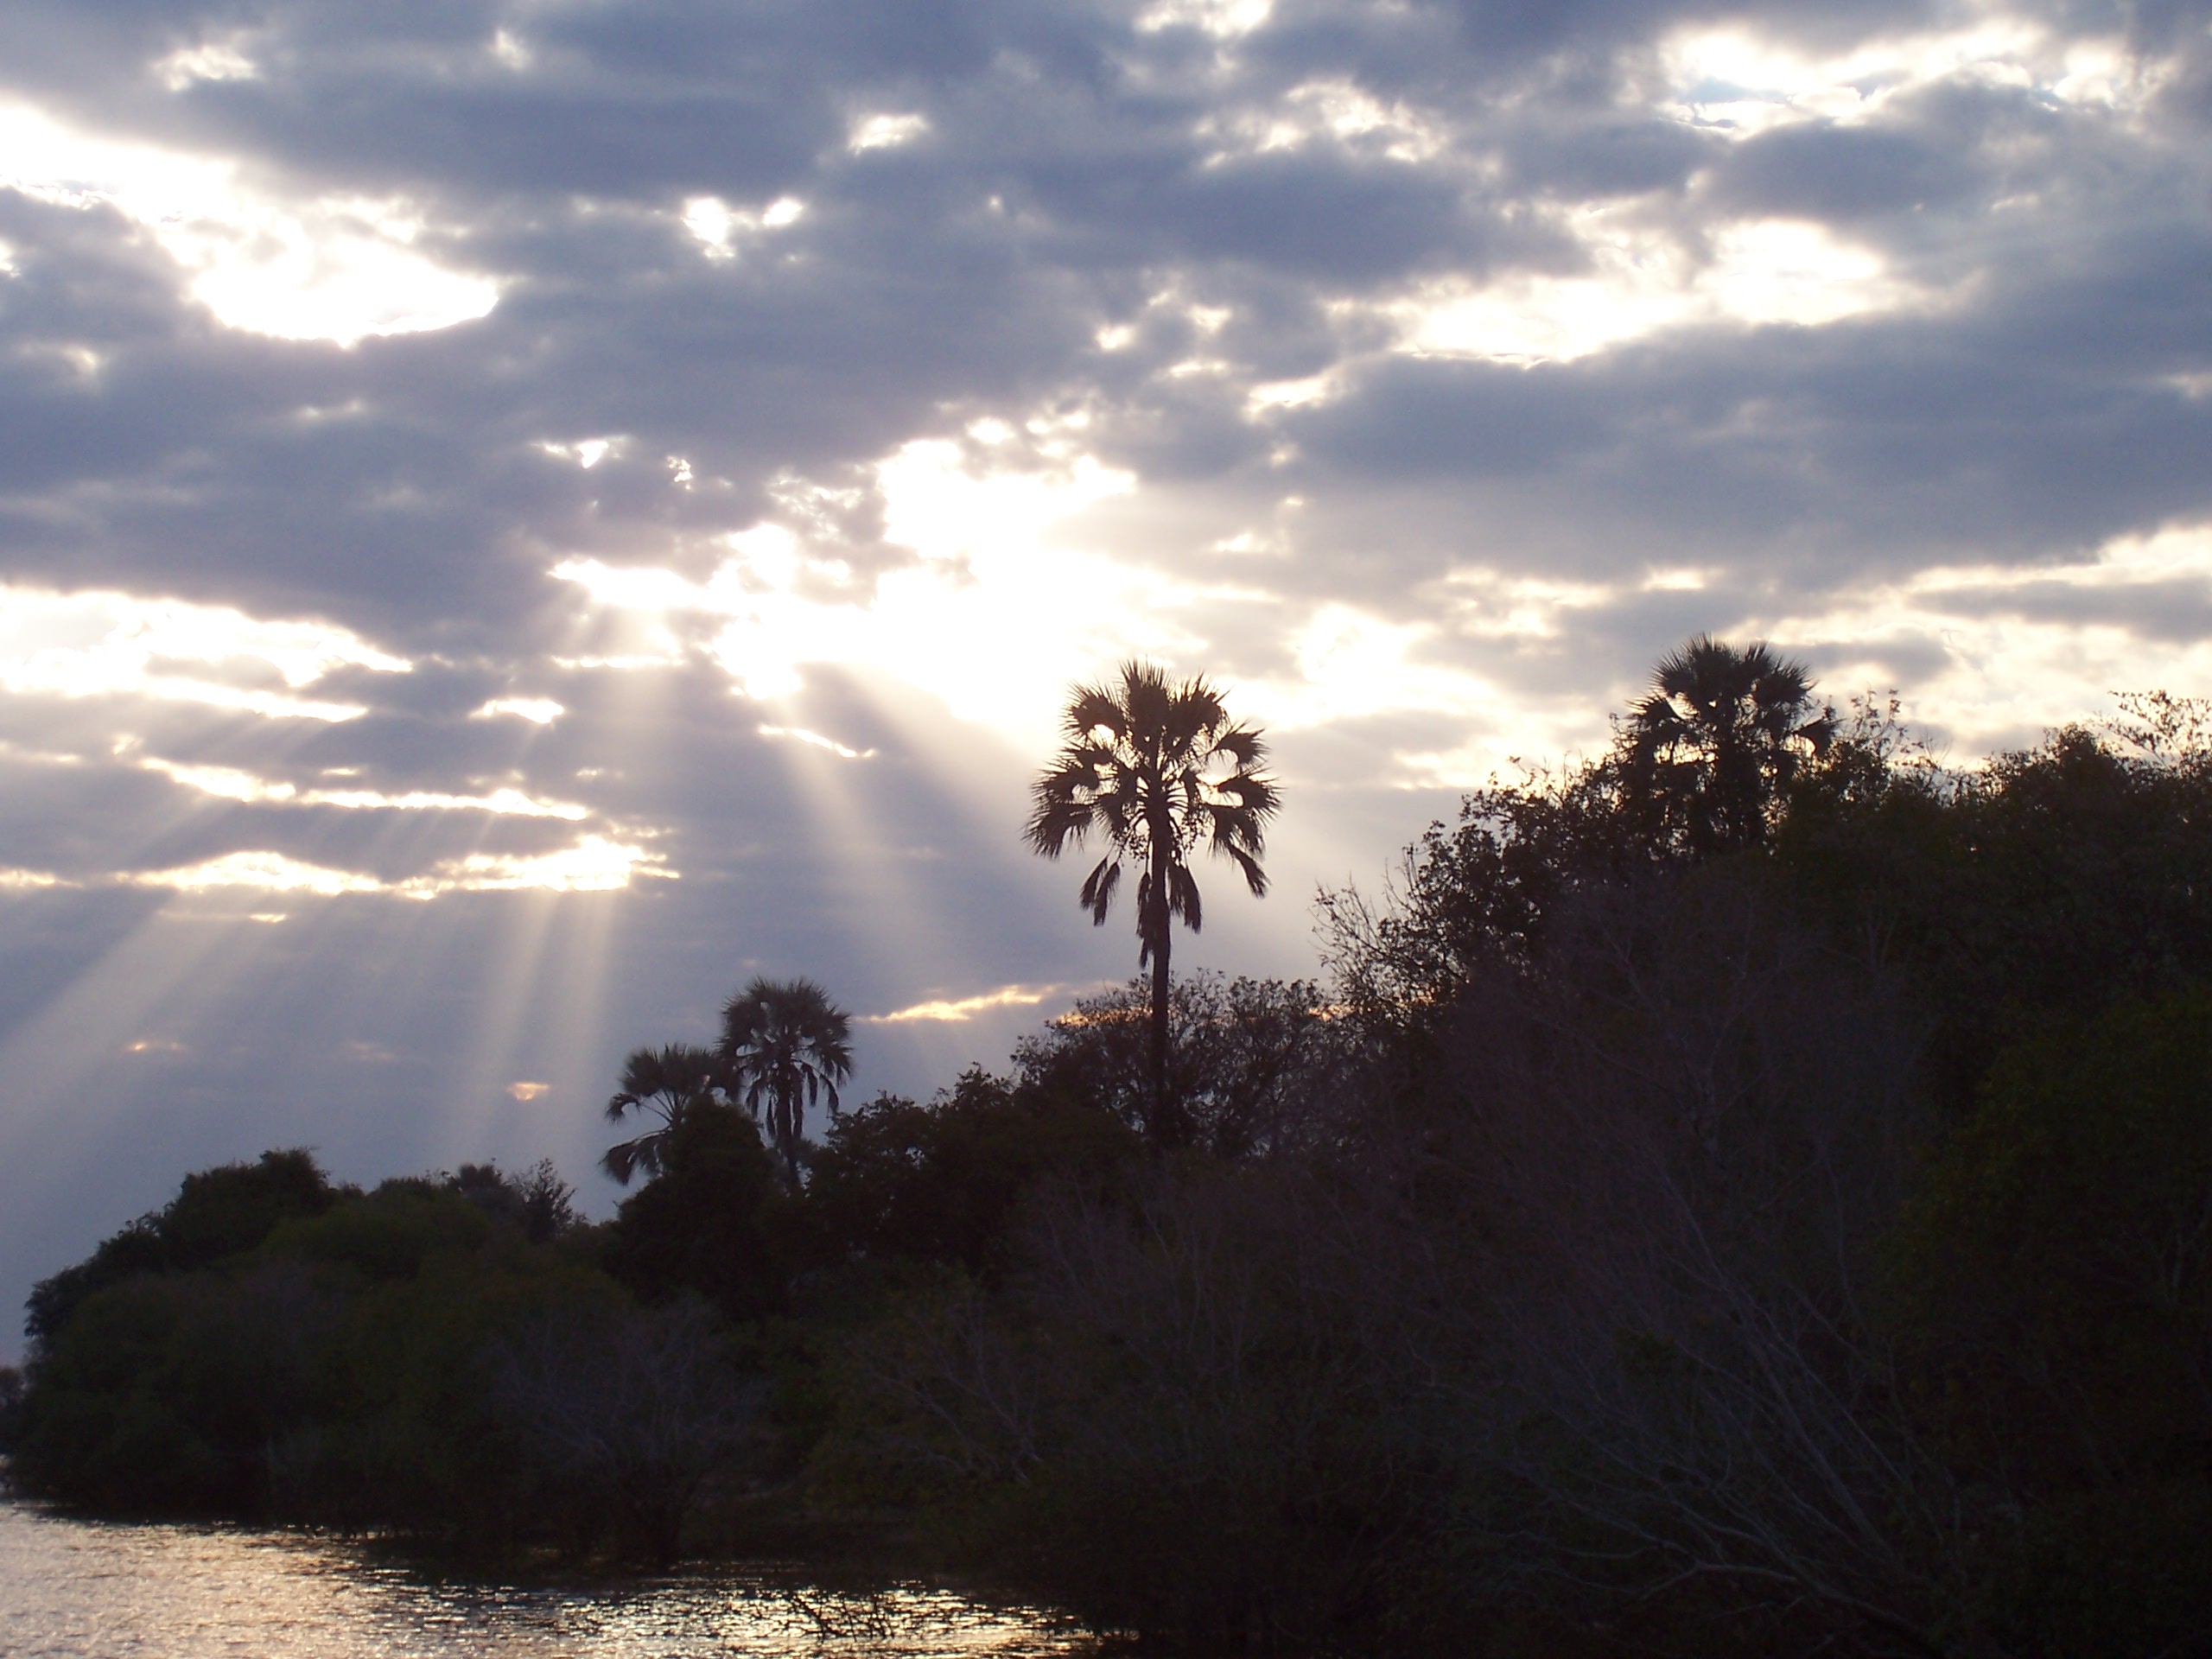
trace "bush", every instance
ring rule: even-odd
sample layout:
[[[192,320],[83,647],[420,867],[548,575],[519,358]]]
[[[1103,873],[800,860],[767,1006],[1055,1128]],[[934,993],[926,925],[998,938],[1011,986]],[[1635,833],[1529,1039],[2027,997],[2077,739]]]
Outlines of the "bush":
[[[2212,1583],[2202,1573],[2203,1522],[2212,1501],[2212,987],[2202,987],[2056,1021],[1999,1057],[1974,1115],[1933,1156],[1924,1188],[1889,1244],[1893,1318],[1908,1357],[1912,1398],[1954,1461],[1980,1492],[1993,1579],[1992,1617],[2020,1652],[2171,1652],[2187,1631],[2212,1628]]]
[[[629,1304],[618,1287],[563,1247],[531,1243],[565,1209],[565,1190],[543,1169],[517,1183],[491,1169],[385,1182],[369,1194],[329,1189],[303,1155],[281,1154],[188,1178],[173,1205],[105,1243],[91,1262],[42,1287],[47,1314],[67,1314],[39,1340],[20,1408],[12,1478],[29,1492],[111,1515],[213,1515],[391,1526],[495,1549],[547,1530],[554,1518],[535,1506],[545,1471],[500,1427],[491,1356],[518,1331],[557,1318],[616,1329]]]
[[[1046,1179],[1097,1182],[1140,1151],[1135,1135],[1119,1117],[1096,1107],[1039,1091],[1017,1091],[1004,1081],[972,1068],[953,1089],[926,1105],[886,1095],[841,1117],[811,1160],[804,1204],[798,1217],[810,1258],[822,1262],[950,1262],[978,1274],[1002,1267],[1007,1235],[1023,1198]]]
[[[36,1285],[29,1300],[26,1329],[35,1347],[54,1336],[86,1296],[142,1273],[178,1272],[200,1267],[254,1249],[286,1219],[322,1215],[340,1196],[306,1150],[266,1151],[256,1164],[232,1164],[186,1176],[177,1198],[162,1210],[133,1223],[105,1242],[90,1259]]]
[[[607,1268],[645,1302],[660,1305],[690,1292],[704,1298],[728,1319],[742,1322],[770,1316],[785,1306],[785,1266],[773,1239],[770,1215],[785,1202],[777,1166],[753,1122],[739,1109],[704,1099],[686,1110],[669,1135],[662,1173],[621,1204],[607,1249]]]

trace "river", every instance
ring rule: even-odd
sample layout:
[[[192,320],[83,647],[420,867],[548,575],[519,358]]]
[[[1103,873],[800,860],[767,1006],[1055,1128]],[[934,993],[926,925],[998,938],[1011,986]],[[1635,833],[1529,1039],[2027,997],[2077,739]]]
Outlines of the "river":
[[[0,1654],[10,1659],[432,1659],[461,1655],[538,1659],[703,1659],[707,1656],[809,1656],[822,1659],[1025,1659],[1091,1655],[1094,1645],[1034,1611],[986,1605],[941,1589],[902,1585],[866,1592],[827,1590],[772,1572],[708,1568],[649,1580],[561,1586],[439,1579],[390,1561],[354,1544],[311,1535],[224,1527],[106,1523],[62,1518],[0,1499]]]

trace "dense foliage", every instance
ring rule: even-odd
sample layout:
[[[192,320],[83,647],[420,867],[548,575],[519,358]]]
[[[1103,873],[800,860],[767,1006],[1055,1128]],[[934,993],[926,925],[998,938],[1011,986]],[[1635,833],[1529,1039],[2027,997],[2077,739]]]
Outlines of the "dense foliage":
[[[398,1528],[475,1547],[668,1555],[862,1537],[913,1556],[980,1565],[1096,1623],[1217,1652],[2145,1656],[2204,1652],[2212,1607],[2212,755],[2199,707],[2158,697],[1965,772],[1937,766],[1877,704],[1834,715],[1786,661],[1692,641],[1592,760],[1480,791],[1413,847],[1391,891],[1325,899],[1332,984],[1183,978],[1168,998],[1163,1086],[1147,982],[1092,998],[928,1103],[885,1096],[832,1115],[817,1145],[715,1080],[708,1050],[645,1051],[623,1105],[653,1120],[623,1154],[639,1182],[611,1223],[579,1225],[549,1171],[333,1186],[302,1153],[205,1173],[33,1297],[28,1387],[0,1405],[26,1489],[106,1512],[224,1512]]]

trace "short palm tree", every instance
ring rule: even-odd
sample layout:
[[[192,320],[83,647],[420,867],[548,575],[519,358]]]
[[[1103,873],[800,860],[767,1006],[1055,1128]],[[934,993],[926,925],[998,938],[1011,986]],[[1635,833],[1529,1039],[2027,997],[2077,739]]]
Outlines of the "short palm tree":
[[[1025,835],[1033,849],[1051,859],[1097,834],[1103,855],[1083,882],[1078,902],[1103,925],[1128,861],[1138,868],[1135,897],[1141,967],[1151,966],[1150,1054],[1153,1105],[1152,1138],[1160,1145],[1177,1144],[1184,1127],[1171,1116],[1167,1092],[1171,927],[1179,918],[1196,933],[1202,923],[1201,897],[1188,861],[1200,847],[1236,864],[1255,896],[1265,895],[1264,827],[1279,808],[1279,791],[1259,768],[1267,751],[1257,730],[1230,721],[1219,693],[1202,677],[1174,683],[1156,666],[1131,660],[1111,683],[1074,688],[1064,718],[1065,745],[1033,785],[1033,809]]]
[[[1700,858],[1764,842],[1782,793],[1806,756],[1823,753],[1836,728],[1834,709],[1815,708],[1810,673],[1803,664],[1778,657],[1763,642],[1740,649],[1701,634],[1662,658],[1654,670],[1653,690],[1632,707],[1624,733],[1623,767],[1630,799],[1647,813],[1650,829],[1674,849]]]
[[[714,1052],[694,1045],[670,1044],[657,1049],[646,1047],[633,1051],[625,1061],[619,1091],[609,1099],[606,1109],[608,1119],[620,1122],[634,1109],[645,1118],[658,1118],[658,1125],[635,1138],[609,1148],[600,1161],[607,1173],[625,1186],[639,1169],[650,1179],[663,1173],[671,1137],[687,1110],[700,1103],[718,1097],[720,1072]]]
[[[763,976],[753,979],[723,1010],[721,1039],[715,1051],[725,1087],[764,1127],[784,1161],[787,1179],[795,1190],[800,1183],[800,1155],[805,1112],[821,1098],[834,1116],[839,1109],[838,1086],[852,1070],[849,1015],[831,1002],[824,988],[806,977],[779,982]]]

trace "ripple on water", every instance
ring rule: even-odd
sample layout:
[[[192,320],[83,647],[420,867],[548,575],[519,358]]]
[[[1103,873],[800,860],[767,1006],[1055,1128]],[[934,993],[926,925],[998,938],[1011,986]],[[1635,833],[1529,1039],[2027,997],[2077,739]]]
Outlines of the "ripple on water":
[[[707,1571],[613,1586],[564,1587],[435,1581],[325,1539],[220,1528],[104,1523],[56,1517],[0,1502],[0,1653],[24,1659],[431,1659],[461,1654],[542,1659],[700,1659],[705,1656],[869,1656],[871,1659],[1029,1659],[1089,1654],[1093,1647],[1033,1610],[988,1605],[943,1591],[906,1586],[865,1596],[787,1582],[772,1574]]]

